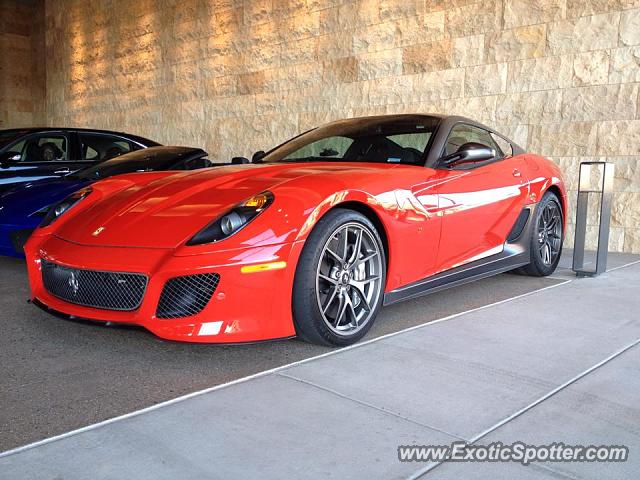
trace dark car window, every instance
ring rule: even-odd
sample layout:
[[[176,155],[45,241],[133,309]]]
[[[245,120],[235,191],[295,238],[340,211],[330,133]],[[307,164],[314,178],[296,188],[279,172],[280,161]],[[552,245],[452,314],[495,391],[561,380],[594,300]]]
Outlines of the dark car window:
[[[108,135],[80,132],[79,136],[81,147],[81,156],[82,160],[95,161],[103,161],[108,160],[129,152],[132,150],[131,143],[128,141],[118,137]]]
[[[15,140],[20,136],[20,132],[17,132],[14,130],[10,131],[0,131],[0,149],[1,149],[8,145]]]
[[[70,178],[79,178],[85,180],[94,180],[126,173],[143,172],[147,172],[159,170],[190,170],[204,167],[205,166],[211,166],[211,162],[206,158],[206,153],[194,158],[193,156],[182,160],[176,160],[176,155],[171,156],[163,155],[156,156],[152,155],[145,155],[145,149],[129,155],[108,160],[97,165],[86,168],[70,176]],[[131,155],[136,156],[131,159]]]
[[[437,118],[426,117],[406,120],[383,120],[372,118],[356,119],[333,123],[310,131],[295,138],[271,151],[262,159],[261,163],[320,161],[395,163],[418,165],[424,165],[425,153],[432,135],[438,124]]]
[[[189,158],[181,160],[170,167],[173,170],[192,170],[211,167],[214,164],[205,156],[200,156],[202,157]]]
[[[500,150],[488,131],[478,127],[466,124],[457,124],[451,131],[444,148],[442,156],[446,156],[456,152],[464,144],[473,142],[481,144],[493,149],[500,154]]]
[[[8,148],[20,154],[20,158],[16,161],[29,163],[34,162],[45,162],[64,161],[68,160],[68,141],[65,135],[47,134],[33,135],[24,140],[22,140]]]

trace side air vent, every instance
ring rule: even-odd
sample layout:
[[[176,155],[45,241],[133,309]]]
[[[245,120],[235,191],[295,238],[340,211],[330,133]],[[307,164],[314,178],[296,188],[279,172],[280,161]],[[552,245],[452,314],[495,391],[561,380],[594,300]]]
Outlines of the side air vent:
[[[518,239],[521,235],[526,225],[530,215],[530,211],[528,208],[524,208],[520,213],[507,239],[508,242],[512,242]]]
[[[202,311],[209,301],[216,289],[220,279],[220,275],[216,273],[206,273],[172,278],[166,283],[163,289],[157,309],[156,316],[161,319],[171,319],[192,316]]]

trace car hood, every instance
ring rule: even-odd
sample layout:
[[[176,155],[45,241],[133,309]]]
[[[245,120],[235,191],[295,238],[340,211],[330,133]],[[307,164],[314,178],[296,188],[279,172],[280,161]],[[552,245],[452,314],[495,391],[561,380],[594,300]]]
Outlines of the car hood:
[[[202,170],[169,174],[145,173],[121,176],[119,182],[129,181],[129,185],[103,199],[99,200],[79,212],[72,220],[61,225],[55,233],[59,237],[79,244],[88,245],[157,248],[174,248],[180,246],[208,224],[239,203],[265,190],[272,190],[277,199],[278,195],[274,188],[292,180],[307,176],[358,170],[369,170],[392,166],[384,165],[377,167],[373,164],[318,164],[277,164],[228,166]],[[94,190],[100,190],[102,181],[94,184]]]
[[[91,182],[74,180],[67,178],[56,178],[52,179],[44,179],[23,184],[4,192],[0,196],[0,224],[38,224],[42,219],[31,217],[34,213],[46,207],[62,200],[70,194]]]

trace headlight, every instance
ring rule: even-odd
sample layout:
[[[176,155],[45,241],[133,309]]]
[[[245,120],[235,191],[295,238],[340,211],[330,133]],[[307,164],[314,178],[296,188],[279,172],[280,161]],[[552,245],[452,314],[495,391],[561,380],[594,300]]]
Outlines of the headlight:
[[[58,218],[83,199],[90,194],[92,190],[89,186],[75,192],[60,202],[50,207],[46,207],[46,213],[43,220],[40,225],[41,228],[48,226],[54,222]],[[45,213],[43,209],[35,213],[37,214],[41,212]]]
[[[263,192],[238,205],[231,210],[208,225],[186,243],[190,246],[211,243],[222,240],[234,234],[245,226],[270,205],[273,201],[274,197],[271,192]]]

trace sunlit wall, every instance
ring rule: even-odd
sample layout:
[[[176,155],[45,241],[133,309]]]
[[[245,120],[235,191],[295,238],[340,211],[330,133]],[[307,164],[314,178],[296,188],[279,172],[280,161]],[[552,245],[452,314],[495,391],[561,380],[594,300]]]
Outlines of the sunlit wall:
[[[553,158],[566,169],[572,194],[576,187],[577,164],[584,159],[605,158],[618,166],[611,246],[615,250],[640,251],[640,114],[638,108],[640,63],[640,3],[615,0],[368,0],[350,1],[328,0],[183,0],[46,0],[46,27],[47,119],[50,124],[102,127],[139,133],[165,143],[203,146],[220,161],[268,148],[307,128],[337,118],[381,113],[440,112],[465,114],[497,127],[525,147]]]
[[[44,110],[45,88],[44,23],[44,0],[0,0],[0,129],[44,124],[45,120]]]

